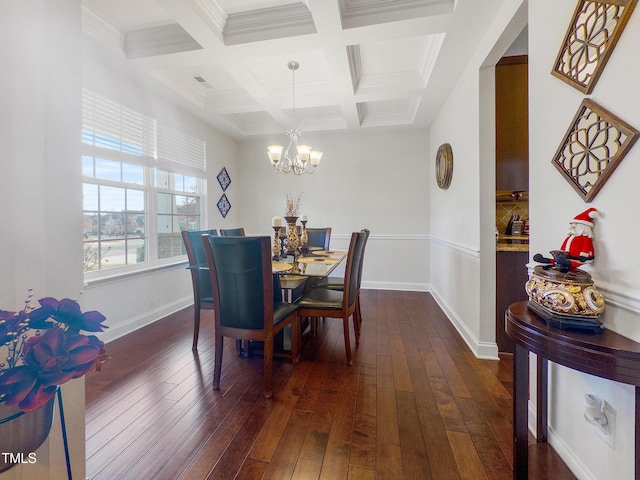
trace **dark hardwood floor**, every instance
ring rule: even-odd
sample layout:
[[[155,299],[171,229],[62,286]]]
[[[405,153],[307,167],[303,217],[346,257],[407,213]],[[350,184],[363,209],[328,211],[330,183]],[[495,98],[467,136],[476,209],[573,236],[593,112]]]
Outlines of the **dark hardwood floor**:
[[[476,359],[429,293],[365,290],[361,291],[364,320],[360,345],[354,349],[354,366],[346,367],[341,322],[330,318],[319,324],[317,337],[306,339],[299,364],[275,359],[273,400],[263,399],[262,357],[238,357],[231,339],[226,343],[220,392],[211,389],[213,365],[212,312],[203,312],[198,353],[192,352],[192,311],[191,307],[106,345],[111,358],[100,371],[86,376],[86,421],[87,477],[92,480],[312,479],[344,480],[391,479],[429,479],[512,480],[512,364],[510,355],[494,361]],[[530,446],[530,479],[576,479],[547,445]]]

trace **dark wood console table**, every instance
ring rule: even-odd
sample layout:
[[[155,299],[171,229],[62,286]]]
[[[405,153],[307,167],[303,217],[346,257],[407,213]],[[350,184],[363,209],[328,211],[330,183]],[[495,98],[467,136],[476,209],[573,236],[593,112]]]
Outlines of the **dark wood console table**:
[[[548,361],[585,373],[635,386],[635,479],[640,480],[640,344],[628,338],[606,329],[601,333],[593,333],[576,330],[562,330],[549,326],[536,314],[528,309],[526,301],[512,304],[505,313],[505,328],[507,333],[515,342],[513,366],[514,385],[513,402],[514,467],[513,476],[515,480],[528,479],[528,440],[529,352],[537,354],[537,399],[536,436],[538,443],[546,443],[548,434]]]

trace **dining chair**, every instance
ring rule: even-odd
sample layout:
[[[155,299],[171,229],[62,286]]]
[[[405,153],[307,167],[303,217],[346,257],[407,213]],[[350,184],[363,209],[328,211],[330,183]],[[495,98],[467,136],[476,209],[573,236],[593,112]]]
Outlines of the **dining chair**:
[[[360,259],[366,239],[366,233],[361,231],[352,233],[346,260],[344,281],[342,290],[336,290],[318,287],[312,289],[297,302],[300,317],[310,317],[314,319],[318,317],[342,318],[347,365],[353,365],[351,352],[349,318],[354,315],[357,297],[357,292],[358,271],[361,264]],[[357,339],[358,331],[354,317],[354,329]]]
[[[313,246],[320,247],[324,250],[329,250],[330,241],[331,235],[331,227],[325,228],[306,228],[308,239],[308,246]]]
[[[357,343],[359,343],[359,334],[362,321],[360,298],[360,293],[363,265],[366,247],[367,242],[370,234],[370,230],[365,228],[366,229],[360,230],[365,233],[365,239],[360,258],[360,263],[358,272],[357,291],[356,305],[354,318],[357,325],[356,338]],[[317,287],[326,288],[336,290],[342,290],[344,286],[344,277],[326,277],[318,282]]]
[[[207,267],[207,260],[201,237],[204,235],[217,235],[217,231],[214,229],[211,230],[191,231],[181,231],[188,259],[192,282],[194,301],[194,334],[192,348],[193,350],[197,349],[201,314],[201,310],[213,310],[214,306],[209,275],[207,270],[200,267]]]
[[[240,236],[244,237],[245,233],[244,228],[236,228],[232,229],[220,229],[220,235],[223,236]]]
[[[270,237],[224,237],[206,236],[202,239],[207,258],[215,308],[215,343],[213,389],[218,390],[220,386],[224,336],[245,341],[262,341],[264,345],[264,396],[269,399],[272,395],[272,376],[274,352],[274,336],[286,326],[291,324],[291,358],[294,363],[298,362],[300,330],[297,305],[274,300],[274,281],[272,272],[271,245]]]

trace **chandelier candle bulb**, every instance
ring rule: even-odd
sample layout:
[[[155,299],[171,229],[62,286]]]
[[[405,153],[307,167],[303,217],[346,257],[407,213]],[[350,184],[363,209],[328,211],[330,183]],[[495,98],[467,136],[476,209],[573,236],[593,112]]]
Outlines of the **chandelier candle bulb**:
[[[268,154],[271,164],[275,166],[279,163],[282,155],[283,146],[281,145],[271,145],[267,147],[267,150]]]
[[[301,221],[305,221],[306,223],[307,219],[307,215],[306,214],[302,214],[304,215],[301,215],[300,219]]]
[[[319,165],[323,152],[314,150],[313,149],[310,153],[310,164],[315,167]]]

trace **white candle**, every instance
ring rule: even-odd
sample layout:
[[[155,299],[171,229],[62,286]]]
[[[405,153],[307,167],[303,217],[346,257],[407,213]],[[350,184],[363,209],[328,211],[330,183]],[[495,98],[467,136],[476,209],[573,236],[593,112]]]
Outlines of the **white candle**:
[[[274,216],[272,220],[272,226],[275,227],[281,227],[282,225],[282,218],[278,216]]]
[[[307,221],[307,215],[305,214],[301,216],[300,219],[302,221]]]

